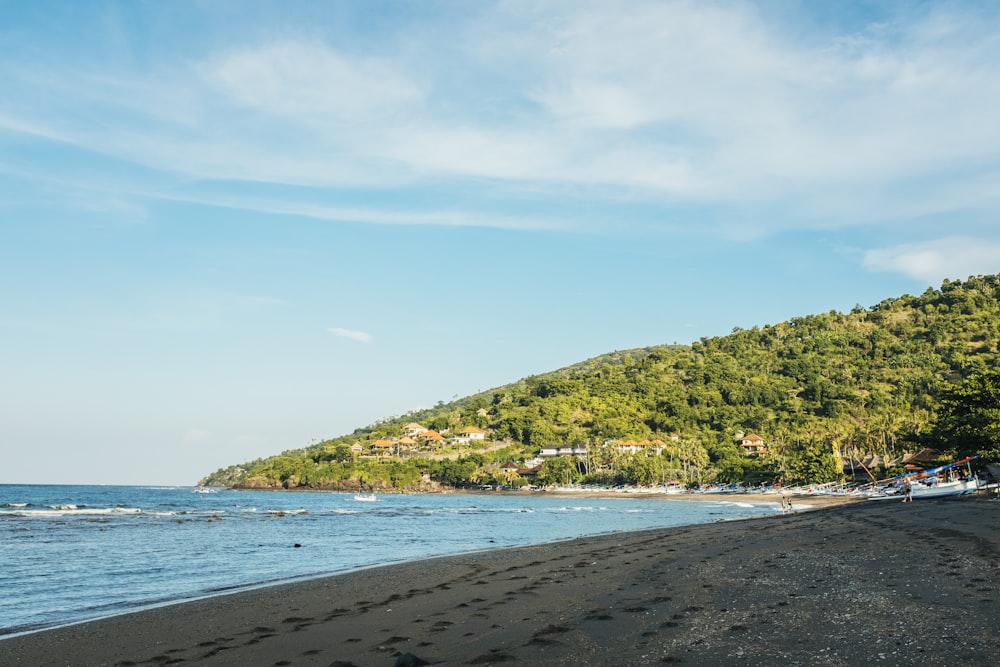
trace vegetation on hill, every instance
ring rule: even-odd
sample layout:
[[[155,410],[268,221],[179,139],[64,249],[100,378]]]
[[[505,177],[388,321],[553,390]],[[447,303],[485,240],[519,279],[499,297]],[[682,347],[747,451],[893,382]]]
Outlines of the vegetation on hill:
[[[277,488],[430,488],[437,484],[526,484],[517,470],[546,447],[586,447],[588,457],[551,457],[535,472],[538,483],[576,482],[649,484],[676,481],[689,484],[711,482],[825,482],[840,479],[842,458],[862,459],[876,455],[887,461],[928,446],[949,457],[978,452],[996,460],[1000,420],[1000,378],[995,371],[1000,341],[1000,275],[946,282],[919,295],[887,299],[874,306],[794,318],[777,324],[735,330],[728,336],[701,339],[688,346],[661,346],[610,354],[429,409],[392,418],[300,450],[219,470],[202,483]],[[760,434],[767,451],[748,457],[736,441],[744,433]],[[442,434],[446,440],[434,442],[407,435],[406,426],[414,423]],[[453,439],[466,426],[484,430],[483,440]]]

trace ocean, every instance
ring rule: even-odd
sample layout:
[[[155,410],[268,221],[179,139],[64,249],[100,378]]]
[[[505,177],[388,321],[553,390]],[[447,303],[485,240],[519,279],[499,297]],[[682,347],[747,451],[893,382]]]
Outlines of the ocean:
[[[429,557],[557,541],[582,536],[761,516],[780,512],[779,502],[690,501],[671,497],[626,494],[611,498],[536,495],[520,493],[379,495],[375,502],[361,502],[352,494],[313,492],[220,491],[208,493],[189,487],[0,485],[0,637],[109,616],[149,607],[255,587]]]

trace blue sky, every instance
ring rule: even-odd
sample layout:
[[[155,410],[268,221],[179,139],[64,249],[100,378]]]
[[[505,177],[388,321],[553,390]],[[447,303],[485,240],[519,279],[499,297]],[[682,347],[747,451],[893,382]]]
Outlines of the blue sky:
[[[220,466],[264,456],[614,350],[699,339],[818,312],[848,309],[977,274],[1000,272],[1000,10],[989,2],[375,2],[0,2],[0,482],[191,484]]]

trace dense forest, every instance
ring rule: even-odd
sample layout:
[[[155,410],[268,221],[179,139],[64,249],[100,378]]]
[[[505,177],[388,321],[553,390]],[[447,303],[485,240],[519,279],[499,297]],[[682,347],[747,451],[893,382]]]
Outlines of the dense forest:
[[[777,324],[734,329],[730,335],[702,339],[687,346],[660,346],[613,353],[426,410],[394,417],[303,449],[218,470],[201,483],[272,488],[429,488],[436,485],[525,484],[530,463],[545,448],[574,447],[586,456],[548,457],[529,477],[537,484],[577,482],[605,484],[823,482],[841,479],[844,461],[880,460],[886,475],[904,453],[931,447],[945,457],[977,452],[996,459],[996,443],[985,431],[995,425],[997,396],[985,396],[995,389],[1000,331],[1000,275],[945,282],[940,288],[889,299],[870,307],[799,317]],[[747,433],[760,434],[767,450],[748,455],[737,440]],[[433,442],[408,437],[406,428],[417,424],[442,436]],[[962,410],[978,400],[980,421],[970,425]],[[457,437],[465,428],[482,432],[480,440]]]

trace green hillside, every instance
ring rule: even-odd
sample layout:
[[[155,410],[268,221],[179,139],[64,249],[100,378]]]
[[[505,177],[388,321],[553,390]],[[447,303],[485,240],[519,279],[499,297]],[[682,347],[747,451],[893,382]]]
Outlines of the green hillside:
[[[785,482],[831,481],[840,477],[842,467],[834,454],[859,459],[877,455],[887,461],[928,446],[950,456],[977,445],[974,440],[950,441],[938,422],[944,396],[969,379],[992,372],[997,365],[1000,336],[1000,275],[945,283],[918,296],[891,298],[871,307],[806,316],[771,325],[735,330],[728,336],[702,339],[687,346],[664,346],[617,352],[429,409],[387,420],[312,446],[217,471],[202,481],[211,484],[280,488],[427,488],[439,484],[523,484],[525,475],[512,470],[546,448],[575,446],[589,456],[548,458],[536,474],[538,483],[571,481],[650,484],[676,480],[689,483],[781,480]],[[753,432],[767,444],[765,452],[748,455],[737,439]],[[442,435],[442,441],[410,436],[404,427],[413,422]],[[467,442],[461,431],[472,427],[485,433]]]

